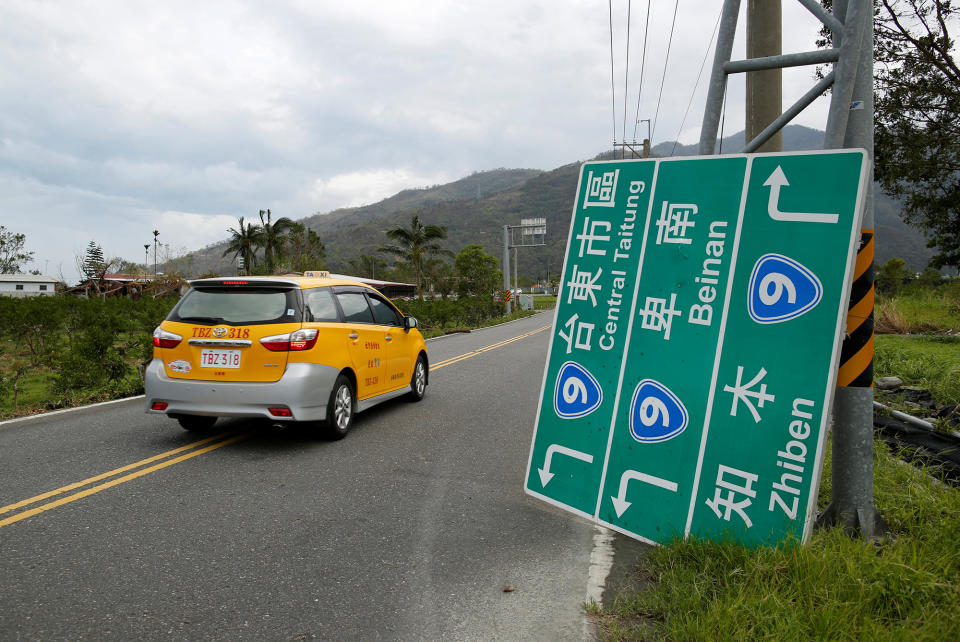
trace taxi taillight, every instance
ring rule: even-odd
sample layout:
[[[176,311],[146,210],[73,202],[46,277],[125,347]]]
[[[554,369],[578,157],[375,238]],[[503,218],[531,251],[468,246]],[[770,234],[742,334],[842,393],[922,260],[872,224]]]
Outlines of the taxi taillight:
[[[318,337],[318,330],[314,328],[302,329],[286,334],[269,336],[260,339],[260,343],[269,350],[274,351],[298,351],[307,350],[313,348],[317,341]]]
[[[153,346],[160,348],[175,348],[182,340],[182,336],[170,332],[162,329],[162,327],[158,326],[153,333]]]

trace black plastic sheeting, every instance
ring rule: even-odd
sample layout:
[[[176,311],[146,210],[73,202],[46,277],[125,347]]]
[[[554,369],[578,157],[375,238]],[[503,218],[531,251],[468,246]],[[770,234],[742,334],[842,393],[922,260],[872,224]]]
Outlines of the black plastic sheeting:
[[[874,414],[873,422],[883,440],[900,450],[900,456],[908,461],[917,461],[938,466],[942,471],[943,479],[955,485],[960,485],[960,438],[950,434],[937,432],[911,425],[886,415]]]

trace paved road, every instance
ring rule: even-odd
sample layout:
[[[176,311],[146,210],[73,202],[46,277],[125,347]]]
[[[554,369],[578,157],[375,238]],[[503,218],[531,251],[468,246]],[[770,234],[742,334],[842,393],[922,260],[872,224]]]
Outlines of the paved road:
[[[0,508],[85,480],[77,487],[0,512],[0,639],[193,639],[256,640],[357,639],[371,640],[582,639],[591,632],[580,607],[585,598],[596,529],[524,496],[522,486],[548,338],[548,313],[509,324],[429,342],[432,382],[423,403],[390,402],[360,415],[352,433],[341,442],[325,442],[300,429],[277,429],[254,421],[221,421],[212,434],[186,433],[171,419],[143,414],[140,399],[0,426]]]

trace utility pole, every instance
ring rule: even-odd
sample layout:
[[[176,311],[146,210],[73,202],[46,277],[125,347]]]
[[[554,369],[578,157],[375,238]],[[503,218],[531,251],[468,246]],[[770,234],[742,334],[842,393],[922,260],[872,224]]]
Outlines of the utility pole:
[[[647,124],[647,137],[643,141],[643,153],[642,158],[649,158],[650,156],[651,145],[650,136],[650,119],[642,119],[637,122],[641,123],[646,122]]]
[[[503,228],[504,234],[503,269],[503,274],[504,288],[505,292],[508,296],[506,303],[506,314],[510,315],[512,311],[511,301],[509,297],[510,285],[510,253],[511,239],[510,226],[504,224]]]
[[[745,113],[746,117],[745,132],[745,140],[750,141],[757,137],[763,130],[782,114],[782,68],[775,68],[761,71],[754,71],[746,73]],[[782,55],[782,4],[780,0],[748,0],[746,14],[746,57],[750,59]],[[779,131],[757,149],[758,152],[782,152],[782,131]]]
[[[156,281],[157,275],[157,250],[159,230],[153,230],[154,242],[154,277]]]

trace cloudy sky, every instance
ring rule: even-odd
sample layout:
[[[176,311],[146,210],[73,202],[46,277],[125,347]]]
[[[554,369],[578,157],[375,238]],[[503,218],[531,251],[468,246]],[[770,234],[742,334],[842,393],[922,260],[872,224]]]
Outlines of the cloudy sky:
[[[615,97],[611,100],[610,19],[607,2],[539,0],[432,1],[338,0],[207,1],[11,0],[0,5],[0,226],[25,234],[36,259],[27,267],[76,280],[75,259],[93,239],[108,256],[142,262],[154,228],[175,254],[224,239],[238,216],[255,217],[260,208],[293,218],[376,201],[402,189],[444,183],[477,171],[505,167],[549,169],[597,154],[623,135],[628,2],[613,0]],[[632,2],[626,138],[633,141],[639,95],[639,118],[654,120],[653,140],[697,141],[712,52],[696,84],[720,12],[721,0],[680,0],[668,58],[675,1],[653,0],[644,62],[645,1]],[[819,23],[796,2],[784,0],[784,53],[811,50]],[[726,133],[743,129],[743,78],[730,81]],[[798,68],[784,73],[784,104],[789,105],[812,85],[812,69]],[[827,103],[823,97],[795,122],[824,129]],[[733,58],[743,57],[743,20]],[[636,131],[636,139],[645,137],[646,123]]]

